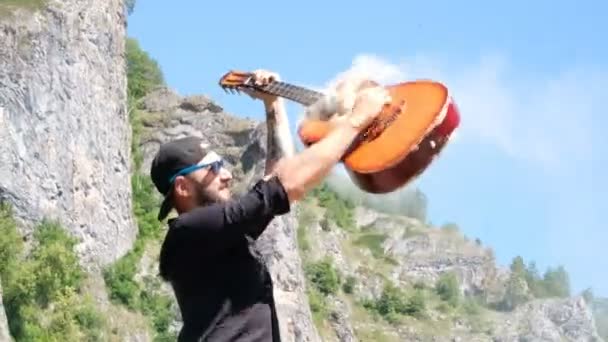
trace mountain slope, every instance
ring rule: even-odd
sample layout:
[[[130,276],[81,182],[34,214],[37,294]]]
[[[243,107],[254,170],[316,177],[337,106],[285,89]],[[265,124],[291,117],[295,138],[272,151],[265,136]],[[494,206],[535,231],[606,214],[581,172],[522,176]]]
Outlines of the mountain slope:
[[[601,341],[597,333],[591,310],[581,296],[572,297],[548,295],[544,298],[535,298],[527,288],[525,277],[518,278],[513,270],[503,269],[496,265],[491,248],[483,247],[479,240],[471,241],[462,235],[456,226],[432,227],[414,218],[384,213],[358,206],[336,194],[330,186],[318,188],[300,207],[299,244],[309,279],[309,294],[316,323],[325,341],[379,340],[384,341],[510,341],[518,340],[535,341]]]

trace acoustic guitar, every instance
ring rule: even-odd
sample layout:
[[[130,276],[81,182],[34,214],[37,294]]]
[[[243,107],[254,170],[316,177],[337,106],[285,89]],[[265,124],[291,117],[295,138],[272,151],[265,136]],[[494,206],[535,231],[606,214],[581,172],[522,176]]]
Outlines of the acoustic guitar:
[[[446,86],[440,82],[429,80],[417,80],[385,86],[392,99],[391,103],[385,106],[373,122],[361,132],[342,160],[346,170],[353,183],[364,191],[371,193],[386,193],[394,191],[406,185],[423,173],[444,148],[460,123],[460,113]],[[326,94],[281,81],[273,81],[263,86],[255,85],[250,72],[230,71],[221,77],[219,84],[225,91],[239,91],[248,88],[285,98],[307,107],[311,107],[325,98]],[[323,139],[333,129],[332,120],[325,118],[312,116],[303,119],[298,125],[298,135],[304,146],[309,146]],[[370,84],[378,84],[370,80]]]

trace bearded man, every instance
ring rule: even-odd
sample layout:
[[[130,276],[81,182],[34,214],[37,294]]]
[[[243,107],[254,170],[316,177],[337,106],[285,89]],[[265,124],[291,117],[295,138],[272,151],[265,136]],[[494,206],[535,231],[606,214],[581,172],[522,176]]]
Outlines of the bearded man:
[[[209,148],[199,137],[186,137],[162,144],[151,165],[151,177],[158,191],[165,196],[158,217],[162,222],[173,208],[178,216],[168,220],[168,230],[161,249],[160,264],[160,276],[170,283],[178,301],[183,322],[178,341],[280,341],[278,320],[274,301],[272,279],[254,244],[275,216],[288,213],[293,202],[302,198],[306,192],[321,182],[339,161],[359,133],[378,115],[382,106],[391,100],[382,88],[366,88],[358,94],[352,110],[335,118],[335,129],[321,141],[295,155],[287,115],[282,100],[274,96],[252,91],[248,95],[263,102],[268,130],[267,158],[264,177],[258,181],[244,194],[233,198],[230,191],[231,173],[224,166],[222,157]],[[279,80],[278,75],[267,71],[260,70],[253,73],[257,84],[264,84],[272,80]],[[336,99],[340,102],[353,95],[338,93]]]

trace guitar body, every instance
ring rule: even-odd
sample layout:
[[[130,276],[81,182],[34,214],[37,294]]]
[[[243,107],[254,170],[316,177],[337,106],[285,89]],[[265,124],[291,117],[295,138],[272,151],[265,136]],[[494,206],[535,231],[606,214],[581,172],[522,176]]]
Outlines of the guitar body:
[[[386,86],[392,98],[391,105],[384,108],[378,117],[378,122],[369,127],[368,132],[377,132],[361,138],[361,142],[345,155],[343,159],[344,166],[353,182],[362,190],[372,193],[387,193],[402,187],[414,179],[426,169],[442,150],[460,121],[459,111],[453,102],[446,87],[439,82],[421,80]],[[331,121],[313,120],[304,120],[299,125],[298,134],[301,141],[308,146],[324,138],[333,128]]]
[[[346,170],[354,184],[364,191],[371,193],[386,193],[394,191],[406,185],[426,170],[432,162],[441,152],[460,123],[460,114],[446,86],[439,82],[428,80],[418,80],[386,86],[392,100],[390,104],[386,105],[376,118],[357,138],[342,160]],[[278,81],[274,81],[262,86],[254,84],[252,73],[234,71],[230,71],[220,79],[219,85],[227,91],[252,89],[287,98],[306,106],[311,106],[324,97],[324,94],[301,87]],[[318,142],[328,135],[335,127],[332,118],[315,119],[310,116],[299,123],[298,136],[304,145],[309,146]],[[372,80],[366,86],[377,85]]]

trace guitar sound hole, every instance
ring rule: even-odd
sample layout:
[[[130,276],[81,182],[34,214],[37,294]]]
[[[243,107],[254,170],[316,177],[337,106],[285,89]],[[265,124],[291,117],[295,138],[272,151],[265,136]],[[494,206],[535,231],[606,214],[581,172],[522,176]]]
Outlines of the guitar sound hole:
[[[392,113],[390,115],[376,118],[368,128],[367,128],[362,137],[363,141],[368,143],[374,140],[381,135],[384,130],[394,121],[396,120],[398,116],[402,113],[401,107],[393,107]]]

